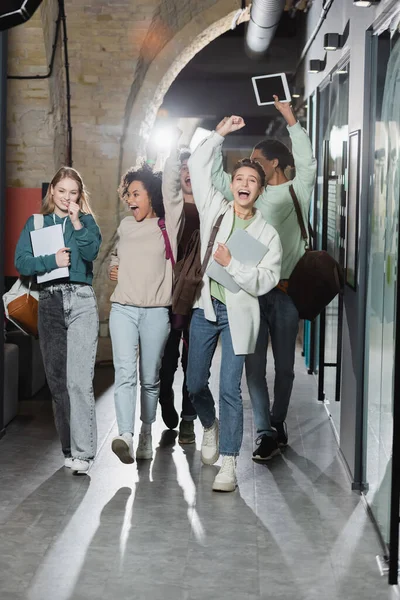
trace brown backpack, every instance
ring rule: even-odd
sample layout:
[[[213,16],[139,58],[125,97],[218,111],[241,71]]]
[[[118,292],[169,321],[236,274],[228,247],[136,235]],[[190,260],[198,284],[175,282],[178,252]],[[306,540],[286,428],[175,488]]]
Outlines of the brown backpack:
[[[200,252],[201,248],[200,234],[199,230],[194,231],[187,246],[183,258],[177,262],[174,268],[174,274],[175,280],[172,299],[172,313],[176,315],[190,315],[193,305],[200,295],[201,289],[201,285],[205,270],[209,261],[216,236],[223,218],[225,214],[221,214],[214,225],[203,261],[201,263],[201,256]]]
[[[306,252],[296,265],[289,279],[287,293],[292,299],[299,313],[299,318],[313,321],[344,287],[344,276],[342,268],[337,261],[324,250],[311,250],[299,202],[292,185],[289,189],[292,197],[302,235],[306,245]],[[312,231],[309,224],[310,235],[312,239]]]

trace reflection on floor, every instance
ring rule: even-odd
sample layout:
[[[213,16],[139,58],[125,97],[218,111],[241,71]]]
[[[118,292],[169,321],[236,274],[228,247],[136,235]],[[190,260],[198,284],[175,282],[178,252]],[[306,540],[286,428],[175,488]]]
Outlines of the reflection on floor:
[[[244,393],[245,415],[244,445],[238,468],[239,489],[233,494],[218,494],[210,490],[218,466],[202,468],[199,455],[200,427],[197,422],[198,443],[192,446],[179,447],[175,432],[164,431],[160,416],[155,426],[154,437],[155,459],[123,466],[110,451],[110,439],[115,433],[111,370],[101,368],[97,373],[97,408],[100,443],[98,458],[87,476],[74,476],[63,467],[47,397],[23,403],[20,415],[10,426],[0,445],[0,562],[1,600],[89,600],[93,599],[176,600],[224,599],[237,600],[275,599],[286,600],[378,600],[390,597],[386,579],[379,577],[374,557],[381,552],[376,537],[358,496],[350,491],[325,408],[317,403],[314,377],[306,375],[298,356],[297,375],[288,425],[290,447],[266,467],[251,462],[254,434],[248,395]],[[214,369],[211,386],[216,389],[218,377]]]

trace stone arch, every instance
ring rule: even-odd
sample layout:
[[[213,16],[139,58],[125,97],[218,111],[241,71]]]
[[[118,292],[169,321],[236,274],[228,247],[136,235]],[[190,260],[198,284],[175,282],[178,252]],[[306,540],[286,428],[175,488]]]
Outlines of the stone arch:
[[[233,0],[218,0],[215,5],[195,17],[174,36],[152,62],[147,72],[138,94],[133,104],[122,150],[124,157],[121,162],[121,167],[125,167],[132,163],[132,159],[144,153],[145,146],[155,121],[157,113],[169,88],[177,76],[193,57],[208,44],[231,28],[233,21],[238,14],[238,2]],[[249,7],[239,17],[238,22],[249,21]]]

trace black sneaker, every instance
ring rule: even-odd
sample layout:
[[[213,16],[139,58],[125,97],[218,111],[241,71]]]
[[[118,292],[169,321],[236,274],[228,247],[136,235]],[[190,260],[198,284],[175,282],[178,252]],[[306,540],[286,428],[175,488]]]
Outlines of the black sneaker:
[[[274,456],[280,453],[280,451],[277,442],[273,437],[263,434],[257,438],[256,443],[258,447],[253,453],[253,457],[252,457],[255,462],[264,462],[270,460]]]
[[[166,426],[170,429],[175,429],[177,426],[179,421],[179,417],[177,412],[174,406],[174,394],[173,389],[168,399],[160,399],[161,410],[162,414],[162,418]]]
[[[276,429],[277,433],[277,441],[278,445],[280,448],[285,447],[288,445],[288,441],[287,428],[285,421],[280,423],[271,423],[272,427]]]
[[[186,421],[182,419],[180,423],[179,432],[179,438],[178,440],[180,444],[191,444],[195,442],[194,421]]]

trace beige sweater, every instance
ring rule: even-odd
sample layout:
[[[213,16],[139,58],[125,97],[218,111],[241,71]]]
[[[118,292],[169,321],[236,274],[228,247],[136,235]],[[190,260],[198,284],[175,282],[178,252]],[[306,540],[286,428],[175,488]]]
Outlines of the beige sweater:
[[[114,292],[111,297],[111,302],[142,307],[158,307],[171,305],[173,274],[171,261],[165,259],[165,247],[163,235],[158,225],[158,218],[146,219],[138,223],[133,216],[128,216],[122,220],[118,229],[118,241],[112,253],[109,269],[118,264],[118,282]],[[183,213],[183,198],[180,188],[179,169],[179,162],[172,156],[166,162],[163,179],[163,192],[166,227],[175,259],[177,254],[177,237],[182,223]]]

